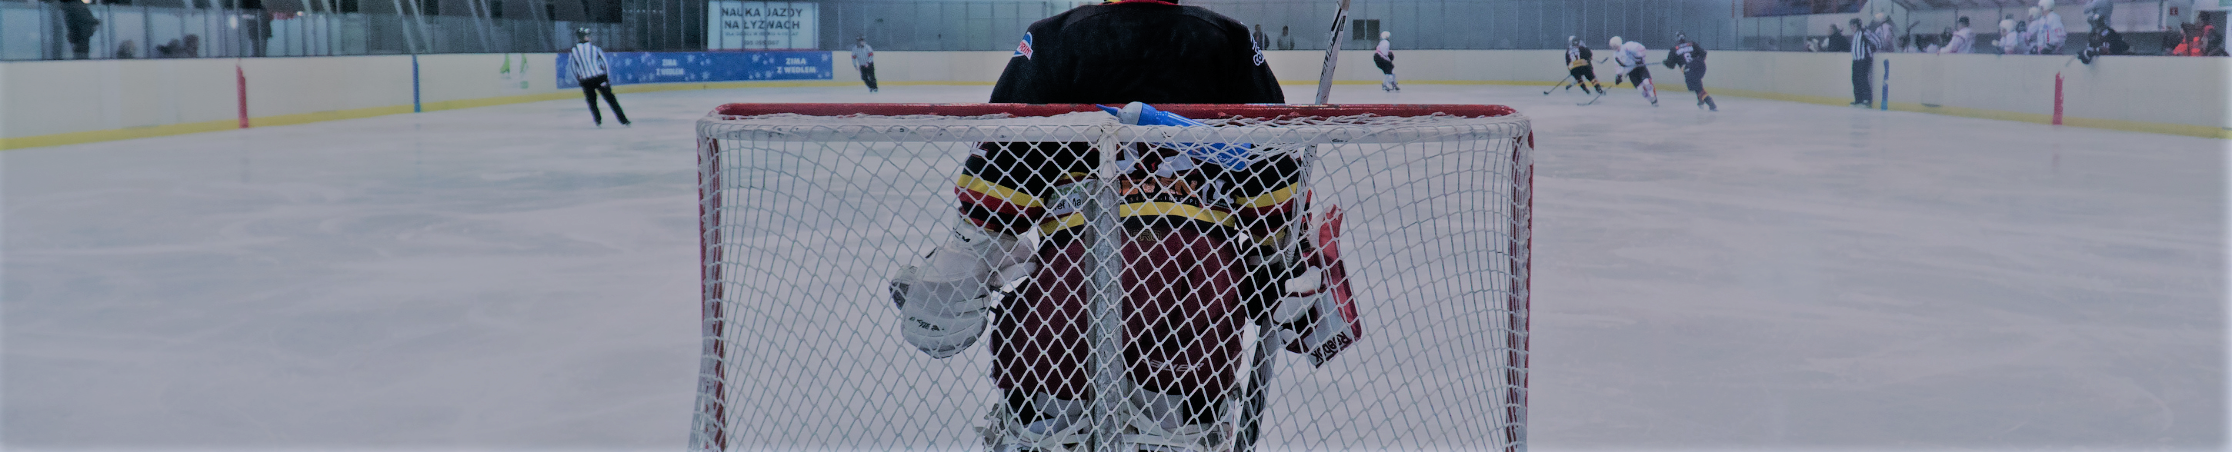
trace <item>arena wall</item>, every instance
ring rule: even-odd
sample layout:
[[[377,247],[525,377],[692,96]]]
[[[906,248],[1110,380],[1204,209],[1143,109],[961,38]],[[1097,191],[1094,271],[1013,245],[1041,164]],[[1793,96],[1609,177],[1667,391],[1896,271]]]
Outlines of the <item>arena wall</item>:
[[[245,115],[249,126],[266,126],[513,103],[577,98],[579,91],[555,86],[555,54],[442,54],[409,56],[0,62],[0,150],[236,129]],[[2089,66],[2061,56],[1887,54],[1877,64],[1890,61],[1890,109],[2041,123],[2053,123],[2056,74],[2060,76],[2064,125],[2232,139],[2232,58],[2112,57]],[[1716,51],[1705,81],[1715,95],[1840,105],[1850,102],[1849,57],[1835,53]],[[1548,85],[1562,75],[1562,52],[1550,50],[1412,50],[1398,53],[1398,73],[1406,84],[1487,84]],[[878,79],[892,85],[987,85],[995,81],[1012,52],[878,52]],[[832,80],[623,85],[619,92],[790,86],[856,86],[858,75],[849,65],[838,64]],[[1324,54],[1319,51],[1269,51],[1267,61],[1285,84],[1314,84]],[[1343,51],[1337,80],[1346,84],[1377,84],[1380,76],[1367,51]],[[1654,64],[1653,71],[1665,95],[1678,99],[1683,88],[1676,72]],[[1600,64],[1599,76],[1608,81],[1614,69]],[[239,99],[243,85],[248,95],[245,110]]]

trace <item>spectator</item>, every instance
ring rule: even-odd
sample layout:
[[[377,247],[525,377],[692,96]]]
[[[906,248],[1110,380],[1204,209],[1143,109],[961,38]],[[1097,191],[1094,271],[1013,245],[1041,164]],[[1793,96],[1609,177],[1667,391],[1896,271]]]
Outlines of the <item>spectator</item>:
[[[2202,32],[2207,28],[2189,25],[2180,26],[2180,37],[2170,53],[2174,56],[2202,56],[2206,46]]]
[[[123,40],[118,46],[113,58],[118,59],[132,59],[137,57],[137,51],[136,44],[131,40]]]
[[[1894,31],[1892,22],[1887,13],[1875,13],[1874,21],[1869,28],[1869,37],[1874,40],[1875,50],[1881,53],[1899,52],[1898,48],[1894,46],[1895,42],[1893,38],[1898,35]]]
[[[158,58],[191,58],[198,57],[198,49],[199,39],[197,35],[188,34],[182,39],[174,39],[163,45],[156,46],[151,57]]]
[[[2202,53],[2207,56],[2227,56],[2225,29],[2219,24],[2207,23],[2205,18],[2204,21],[2205,25],[2201,34],[2206,43],[2205,49]]]
[[[865,35],[857,37],[856,44],[851,51],[852,64],[857,68],[863,81],[872,94],[879,91],[877,79],[875,73],[873,50],[865,40]]]
[[[1824,43],[1821,47],[1820,51],[1827,52],[1846,52],[1850,51],[1851,41],[1840,28],[1833,24],[1830,27],[1828,36],[1824,38]]]
[[[1279,50],[1294,50],[1295,46],[1295,42],[1293,38],[1289,33],[1289,26],[1281,26],[1281,34],[1277,40],[1277,46]]]
[[[1970,19],[1966,16],[1960,16],[1956,22],[1958,29],[1952,32],[1946,46],[1937,51],[1942,54],[1953,53],[1973,53],[1974,34]]]
[[[1250,35],[1252,44],[1259,50],[1266,48],[1271,42],[1269,38],[1263,30],[1261,24],[1255,24]]]
[[[2067,30],[2062,18],[2052,9],[2055,4],[2054,0],[2039,0],[2039,6],[2033,9],[2036,18],[2031,24],[2031,29],[2034,34],[2034,54],[2061,54],[2067,39]]]
[[[64,23],[67,30],[66,38],[71,47],[72,59],[90,59],[90,39],[101,22],[96,19],[85,2],[77,0],[57,0],[64,15]]]

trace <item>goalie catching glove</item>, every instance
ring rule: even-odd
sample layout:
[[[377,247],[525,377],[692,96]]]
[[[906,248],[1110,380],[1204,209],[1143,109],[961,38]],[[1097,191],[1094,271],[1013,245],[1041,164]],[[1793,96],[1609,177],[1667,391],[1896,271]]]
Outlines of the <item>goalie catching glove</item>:
[[[989,233],[977,226],[964,222],[955,226],[953,237],[927,255],[922,265],[903,268],[890,283],[891,295],[901,314],[901,332],[904,339],[934,358],[950,357],[972,346],[984,332],[987,322],[987,313],[1001,298],[991,290],[993,281],[1011,286],[1036,270],[1037,264],[1030,261],[1034,249],[1021,243],[1016,237]]]

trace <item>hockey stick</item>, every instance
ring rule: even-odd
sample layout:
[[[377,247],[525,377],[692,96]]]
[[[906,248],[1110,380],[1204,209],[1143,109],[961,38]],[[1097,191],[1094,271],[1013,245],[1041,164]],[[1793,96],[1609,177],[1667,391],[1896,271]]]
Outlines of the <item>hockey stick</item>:
[[[1543,92],[1544,95],[1548,95],[1556,91],[1559,87],[1564,86],[1567,81],[1575,79],[1571,74],[1554,83],[1552,88]]]
[[[1347,20],[1350,0],[1341,0],[1339,7],[1330,31],[1331,38],[1323,64],[1315,104],[1322,105],[1328,104],[1332,81],[1337,65],[1338,53],[1341,48],[1342,40],[1345,30],[1344,25]]]

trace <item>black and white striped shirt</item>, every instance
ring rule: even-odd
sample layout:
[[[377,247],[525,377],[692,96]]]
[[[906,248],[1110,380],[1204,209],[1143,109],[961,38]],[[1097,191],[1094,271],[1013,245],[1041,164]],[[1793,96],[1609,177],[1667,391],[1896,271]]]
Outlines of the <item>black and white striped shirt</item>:
[[[1878,45],[1878,41],[1873,33],[1866,31],[1857,31],[1853,33],[1850,47],[1852,59],[1856,61],[1872,59]]]
[[[606,74],[608,66],[604,53],[599,48],[588,42],[583,42],[576,45],[571,51],[570,71],[577,80],[581,80]]]

